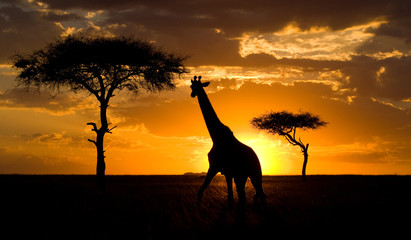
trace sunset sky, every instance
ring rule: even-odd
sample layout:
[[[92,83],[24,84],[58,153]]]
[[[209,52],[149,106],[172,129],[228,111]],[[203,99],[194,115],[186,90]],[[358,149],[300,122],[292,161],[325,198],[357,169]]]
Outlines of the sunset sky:
[[[411,174],[411,1],[390,1],[384,0],[362,1],[313,1],[299,0],[277,1],[262,0],[244,1],[203,1],[69,0],[1,0],[0,5],[0,113],[1,119],[0,142],[0,173],[41,174],[95,174],[96,152],[94,145],[86,140],[95,136],[87,122],[98,121],[98,102],[87,94],[64,92],[53,96],[44,89],[28,92],[15,84],[16,73],[11,67],[10,57],[17,53],[29,53],[60,37],[78,33],[88,36],[130,36],[151,42],[162,49],[191,57],[185,62],[190,72],[176,79],[177,89],[157,94],[142,93],[136,96],[126,92],[117,92],[109,107],[109,121],[118,127],[105,137],[107,174],[177,174],[208,171],[207,154],[212,145],[197,100],[190,97],[190,80],[195,75],[202,75],[204,81],[212,82],[206,90],[220,120],[231,128],[237,138],[254,149],[260,159],[264,174],[301,174],[303,155],[298,147],[290,145],[285,139],[256,130],[249,125],[252,118],[271,110],[308,111],[318,115],[329,123],[326,127],[305,132],[297,131],[303,142],[310,144],[307,174]]]

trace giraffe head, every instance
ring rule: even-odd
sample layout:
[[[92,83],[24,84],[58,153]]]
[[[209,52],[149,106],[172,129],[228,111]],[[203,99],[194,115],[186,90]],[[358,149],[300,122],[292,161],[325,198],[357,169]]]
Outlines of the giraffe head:
[[[192,90],[191,95],[193,98],[197,96],[200,90],[201,90],[205,87],[207,87],[210,83],[211,82],[206,82],[202,83],[201,80],[201,76],[198,77],[198,81],[197,78],[197,76],[194,76],[194,80],[191,80],[191,86],[190,86]]]

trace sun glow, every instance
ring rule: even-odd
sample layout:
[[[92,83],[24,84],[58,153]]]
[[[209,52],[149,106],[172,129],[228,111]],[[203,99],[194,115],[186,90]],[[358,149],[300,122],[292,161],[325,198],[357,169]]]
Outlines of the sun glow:
[[[243,142],[244,143],[252,148],[256,153],[260,161],[261,166],[263,175],[274,175],[288,173],[291,171],[292,166],[290,165],[291,163],[288,158],[288,152],[289,146],[285,145],[281,140],[270,139],[262,134],[257,136],[259,137],[251,136],[247,137]]]

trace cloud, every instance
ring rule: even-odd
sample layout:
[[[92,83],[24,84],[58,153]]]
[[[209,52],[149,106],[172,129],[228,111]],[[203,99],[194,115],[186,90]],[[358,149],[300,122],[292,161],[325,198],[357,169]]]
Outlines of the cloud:
[[[285,84],[289,84],[300,81],[315,81],[330,85],[338,89],[342,92],[349,91],[352,96],[358,96],[379,99],[393,104],[397,106],[402,105],[404,101],[411,98],[411,90],[409,78],[411,75],[411,69],[409,68],[411,56],[405,56],[399,57],[395,56],[385,57],[381,59],[365,55],[351,55],[349,60],[324,60],[302,59],[277,59],[272,56],[264,54],[249,55],[245,58],[242,66],[202,66],[190,69],[193,75],[201,75],[206,78],[216,79],[226,78],[242,80],[250,80],[257,83],[265,83],[280,82]],[[252,59],[256,61],[250,61],[249,65],[245,62]]]
[[[30,5],[22,1],[18,1],[14,2],[10,1],[0,5],[0,63],[10,62],[9,57],[18,52],[32,51],[30,50],[41,47],[45,42],[53,39],[58,36],[61,30],[54,22],[44,19],[43,14],[32,9]]]
[[[381,66],[379,70],[381,74],[378,74],[376,79],[380,87],[378,96],[379,96],[396,100],[401,100],[406,99],[411,97],[411,83],[410,78],[411,74],[411,70],[409,66],[411,66],[411,56],[399,58],[390,58],[386,59],[381,62]]]
[[[341,71],[345,76],[345,81],[343,78],[343,87],[347,87],[355,91],[355,93],[361,96],[390,99],[395,101],[407,99],[411,97],[411,83],[408,78],[411,74],[411,70],[409,67],[411,63],[411,57],[405,57],[397,58],[393,57],[380,60],[362,55],[360,56],[353,56],[351,61],[343,67],[342,66]]]
[[[34,143],[47,144],[61,144],[65,145],[72,142],[72,138],[67,136],[65,132],[60,132],[62,133],[46,133],[40,134],[42,133],[35,134],[31,137],[35,138],[31,141]]]
[[[61,155],[44,155],[33,153],[28,152],[20,150],[12,149],[5,147],[0,147],[0,174],[34,174],[32,173],[40,174],[90,174],[94,167],[84,162],[72,161],[77,157],[69,155],[65,156]]]
[[[337,163],[362,164],[386,166],[385,169],[384,174],[392,174],[394,169],[403,174],[407,172],[406,167],[410,162],[408,157],[411,152],[411,149],[408,145],[408,143],[399,141],[396,142],[378,137],[373,137],[366,139],[362,139],[349,144],[343,145],[345,144],[326,147],[320,147],[314,146],[311,150],[311,154],[315,156],[315,161],[325,162],[332,158]]]
[[[206,65],[235,66],[308,65],[301,58],[308,60],[345,60],[350,58],[350,54],[361,54],[381,59],[396,56],[406,56],[411,50],[406,43],[409,38],[409,17],[403,9],[407,9],[408,3],[401,1],[388,2],[384,1],[364,1],[352,3],[343,1],[330,3],[325,1],[308,2],[300,0],[285,2],[279,4],[275,1],[255,1],[251,4],[247,1],[222,2],[218,1],[204,2],[181,1],[177,2],[138,2],[126,0],[112,2],[88,1],[51,1],[45,0],[22,4],[6,4],[0,9],[4,12],[3,19],[14,29],[23,29],[19,20],[25,17],[31,23],[28,35],[33,28],[37,32],[49,32],[46,38],[51,40],[50,36],[66,35],[70,33],[81,32],[92,35],[101,34],[108,36],[133,34],[140,38],[154,42],[158,45],[185,54],[192,55],[187,64],[194,66]],[[27,48],[35,48],[31,42],[19,48],[16,39],[4,36],[15,44],[6,50],[17,49],[22,52]],[[336,61],[314,61],[311,65],[335,68]],[[36,25],[51,29],[37,30]],[[20,39],[33,39],[29,36],[22,35]],[[13,16],[11,8],[18,12]],[[276,56],[270,58],[266,54]],[[279,59],[284,57],[293,59]]]
[[[5,108],[29,108],[36,109],[40,111],[44,111],[54,115],[59,115],[72,114],[77,109],[84,111],[92,107],[93,100],[90,105],[90,99],[84,96],[85,95],[76,96],[73,94],[61,94],[54,96],[50,95],[48,92],[42,91],[27,91],[27,89],[17,88],[7,90],[0,94],[0,107]]]
[[[115,122],[119,129],[128,128],[132,128],[141,123],[142,123],[154,134],[162,136],[193,136],[204,135],[205,132],[197,127],[199,122],[203,121],[199,115],[195,115],[192,113],[197,113],[197,106],[194,104],[187,104],[187,100],[175,100],[168,103],[166,102],[154,104],[143,104],[139,103],[126,105],[118,105],[110,110],[110,114],[116,119],[120,119],[120,122]],[[184,126],[181,131],[178,126]],[[145,98],[140,100],[146,101],[149,99]]]
[[[210,87],[214,84],[220,85],[219,81],[212,81],[209,87],[211,91],[208,95],[218,115],[223,122],[234,129],[250,128],[249,123],[250,119],[268,110],[286,110],[294,111],[305,110],[310,111],[314,109],[317,114],[324,117],[325,121],[329,121],[330,125],[324,131],[332,131],[328,134],[335,136],[340,136],[335,143],[342,143],[353,142],[358,136],[370,137],[374,135],[387,134],[394,131],[386,126],[405,126],[410,120],[406,111],[363,97],[348,100],[349,95],[333,90],[332,86],[316,82],[297,82],[287,85],[273,82],[269,85],[262,85],[246,80],[238,89],[226,87],[218,91]],[[186,99],[167,101],[157,104],[132,104],[115,107],[111,110],[113,115],[125,121],[120,124],[129,125],[143,123],[152,133],[167,136],[208,136],[197,100],[189,97],[190,92],[188,86],[186,92]],[[174,126],[184,126],[184,132],[179,127]],[[351,129],[348,132],[341,129]],[[229,80],[228,86],[232,86]],[[324,143],[328,141],[324,139]]]
[[[400,1],[396,2],[376,1],[371,2],[363,1],[354,3],[343,1],[330,3],[326,1],[320,1],[310,2],[299,0],[284,2],[258,0],[251,3],[247,1],[199,1],[195,2],[189,1],[167,2],[169,1],[139,2],[127,0],[110,2],[92,1],[53,1],[45,0],[32,2],[32,5],[40,5],[43,12],[47,10],[50,20],[68,21],[76,18],[87,17],[91,21],[83,21],[81,26],[72,25],[75,29],[94,34],[100,32],[117,35],[134,33],[140,37],[186,54],[187,53],[193,56],[190,62],[196,65],[209,65],[210,63],[228,65],[240,60],[239,49],[239,38],[245,34],[267,34],[279,31],[291,23],[296,23],[304,32],[314,28],[328,28],[330,32],[342,30],[361,25],[367,24],[378,19],[396,21],[402,21],[406,16],[402,9],[407,9],[404,3]],[[88,14],[99,12],[98,16]],[[79,12],[84,15],[80,17]]]
[[[360,22],[366,22],[375,17],[396,14],[400,14],[401,8],[406,9],[407,5],[403,3],[399,6],[400,1],[392,2],[387,2],[382,0],[369,2],[369,1],[354,2],[338,1],[329,2],[325,1],[319,1],[309,2],[301,0],[295,0],[279,3],[275,1],[256,0],[251,3],[248,1],[199,1],[193,2],[189,0],[174,2],[164,1],[146,2],[137,2],[129,0],[124,0],[112,2],[102,2],[97,0],[85,1],[43,0],[50,8],[57,9],[80,9],[93,10],[97,9],[111,11],[117,13],[123,12],[130,16],[134,13],[142,13],[134,17],[145,23],[157,26],[166,19],[174,23],[185,23],[189,26],[195,24],[202,23],[203,26],[210,26],[221,29],[228,32],[236,33],[236,34],[256,29],[272,31],[281,28],[286,23],[293,21],[302,22],[308,28],[314,25],[321,26],[328,25],[334,29],[342,29]],[[184,21],[189,19],[194,20],[194,22]]]
[[[367,31],[371,28],[378,28],[382,22],[372,22],[367,24],[350,27],[339,31],[334,31],[326,27],[320,28],[316,27],[303,31],[295,23],[291,23],[282,30],[271,34],[251,33],[244,33],[240,42],[240,53],[242,57],[252,54],[266,53],[272,55],[276,58],[307,58],[317,60],[348,60],[352,54],[355,54],[357,48],[374,35]]]
[[[48,21],[53,22],[58,22],[75,21],[82,20],[86,19],[84,17],[79,15],[79,14],[67,12],[59,11],[48,11],[44,13],[45,14],[41,17]]]

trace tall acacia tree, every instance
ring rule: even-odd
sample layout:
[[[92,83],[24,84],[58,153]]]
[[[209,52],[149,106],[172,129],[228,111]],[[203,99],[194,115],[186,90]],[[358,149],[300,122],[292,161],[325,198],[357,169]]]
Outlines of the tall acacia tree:
[[[98,188],[105,188],[105,160],[103,143],[105,134],[110,133],[116,126],[110,128],[107,118],[107,110],[110,101],[116,91],[127,90],[137,94],[143,91],[155,92],[175,88],[173,80],[176,75],[180,75],[187,72],[184,63],[186,57],[177,56],[174,54],[159,50],[149,43],[131,38],[120,37],[116,38],[93,37],[77,36],[69,36],[49,44],[44,48],[27,55],[18,54],[13,57],[13,65],[19,72],[16,80],[20,86],[33,87],[44,87],[59,94],[60,89],[67,89],[74,92],[84,91],[96,97],[100,104],[100,128],[93,122],[87,123],[96,134],[96,139],[87,139],[94,144],[97,150],[97,165],[96,170]]]
[[[296,132],[297,128],[302,130],[315,129],[324,126],[328,123],[322,120],[321,120],[319,116],[314,115],[311,113],[307,112],[296,114],[285,111],[280,112],[270,112],[254,118],[252,119],[251,123],[255,128],[266,131],[272,134],[277,134],[284,137],[291,145],[300,147],[304,157],[302,172],[303,181],[307,180],[306,179],[306,168],[308,160],[308,152],[309,144],[304,144],[301,140],[301,138],[296,139]]]

